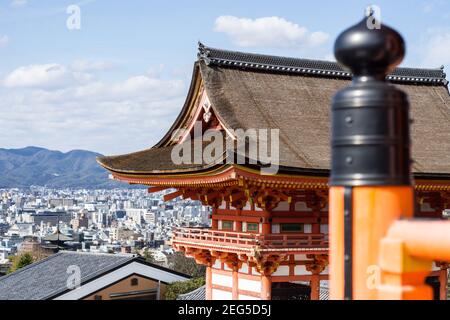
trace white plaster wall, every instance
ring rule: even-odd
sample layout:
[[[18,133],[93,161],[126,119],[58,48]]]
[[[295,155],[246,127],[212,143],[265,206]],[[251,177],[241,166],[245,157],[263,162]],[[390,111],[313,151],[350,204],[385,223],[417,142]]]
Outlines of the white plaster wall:
[[[217,289],[213,288],[212,291],[212,300],[232,300],[232,293],[230,292],[224,291]]]
[[[221,206],[220,204],[219,209],[226,209],[226,202],[224,201],[222,201]]]
[[[239,273],[243,273],[247,274],[249,269],[248,270],[248,265],[245,263],[244,262],[239,270]]]
[[[251,296],[243,295],[239,295],[239,300],[260,300],[262,299],[258,298]]]
[[[280,233],[280,225],[278,224],[272,224],[271,228],[271,232],[274,233]]]
[[[233,270],[226,265],[228,264],[224,264],[224,270],[228,271],[232,271]]]
[[[288,276],[289,274],[289,266],[279,266],[276,271],[271,275],[275,276]]]
[[[294,208],[295,211],[313,211],[307,207],[305,202],[296,202]]]
[[[289,203],[286,201],[282,201],[278,203],[277,207],[272,210],[273,211],[289,211],[289,207],[290,207]]]
[[[239,278],[238,281],[238,287],[239,289],[248,291],[260,293],[261,291],[261,281],[252,280]]]
[[[321,273],[322,274],[328,274],[329,272],[329,268],[327,265]]]
[[[328,224],[321,224],[320,227],[320,232],[326,234],[330,233],[329,232]]]
[[[307,260],[306,254],[295,254],[294,257],[295,260],[298,261],[302,261]]]
[[[255,267],[252,267],[252,274],[255,275],[260,275],[260,274]]]
[[[310,275],[311,273],[307,271],[305,266],[303,265],[296,265],[294,269],[294,270],[295,275]]]
[[[310,224],[304,224],[304,233],[311,233],[312,231],[312,225]]]
[[[211,282],[214,284],[228,287],[232,287],[232,277],[231,275],[229,276],[216,273],[215,274],[213,269]]]

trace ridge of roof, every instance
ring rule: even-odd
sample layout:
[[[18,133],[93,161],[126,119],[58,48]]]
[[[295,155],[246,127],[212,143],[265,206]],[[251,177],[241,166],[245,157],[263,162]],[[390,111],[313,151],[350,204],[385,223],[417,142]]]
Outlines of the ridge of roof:
[[[200,42],[198,44],[198,59],[203,61],[208,65],[212,65],[242,69],[261,70],[266,72],[299,74],[323,77],[349,79],[353,76],[336,62],[330,61],[296,58],[271,55],[258,54],[227,50],[209,47]],[[402,83],[434,85],[445,85],[449,84],[444,71],[444,66],[435,69],[429,68],[397,68],[385,78],[393,83]]]

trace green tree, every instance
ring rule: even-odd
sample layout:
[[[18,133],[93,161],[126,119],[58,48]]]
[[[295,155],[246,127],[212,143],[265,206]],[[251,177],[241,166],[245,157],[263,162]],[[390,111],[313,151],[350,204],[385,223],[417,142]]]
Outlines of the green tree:
[[[198,278],[194,278],[189,280],[181,281],[174,282],[168,285],[166,290],[165,297],[166,300],[176,300],[179,295],[182,294],[190,292],[204,285],[205,285],[205,279],[204,277],[200,277]]]
[[[8,273],[11,273],[15,271],[33,263],[34,261],[33,256],[29,253],[27,252],[20,255],[13,256],[9,258],[12,263],[11,267],[9,268]]]
[[[146,262],[151,263],[156,263],[156,261],[153,255],[149,250],[148,248],[145,248],[142,256],[145,260]]]
[[[174,270],[191,276],[194,278],[205,277],[205,273],[206,267],[202,265],[198,265],[193,258],[185,257],[183,253],[179,252],[175,252],[173,255],[169,256],[168,263],[170,268]]]

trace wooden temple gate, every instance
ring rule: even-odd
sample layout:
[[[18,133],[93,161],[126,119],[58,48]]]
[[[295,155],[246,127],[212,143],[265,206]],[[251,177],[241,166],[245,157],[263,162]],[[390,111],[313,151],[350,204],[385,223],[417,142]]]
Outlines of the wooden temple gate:
[[[183,197],[201,201],[205,205],[212,206],[211,228],[202,229],[194,228],[178,228],[173,232],[172,243],[174,248],[194,258],[196,262],[207,266],[207,298],[211,299],[213,290],[231,291],[231,298],[239,299],[239,295],[271,300],[271,288],[274,283],[306,282],[311,285],[311,299],[318,299],[320,280],[328,280],[328,275],[323,273],[328,264],[328,234],[322,231],[328,223],[328,214],[326,210],[327,196],[326,190],[293,190],[270,187],[270,181],[265,185],[249,187],[241,179],[241,183],[227,188],[186,189],[181,191]],[[212,283],[212,273],[231,274],[232,282],[229,288]],[[284,226],[300,224],[311,226],[307,233],[301,231],[284,233],[275,230],[280,224]],[[253,292],[239,287],[239,279],[262,282],[261,292]],[[295,204],[305,203],[305,211],[295,210]],[[177,192],[165,196],[167,200],[181,192]],[[224,227],[225,223],[230,223],[230,232]],[[298,272],[299,266],[303,266],[305,273]],[[281,267],[286,269],[283,273],[277,272]],[[220,264],[227,267],[215,267]]]
[[[172,241],[174,248],[194,258],[197,263],[207,266],[207,298],[212,299],[212,289],[230,290],[225,287],[218,286],[211,283],[213,267],[217,262],[226,266],[232,272],[232,299],[239,299],[239,293],[254,294],[239,289],[238,281],[242,273],[242,264],[248,264],[247,273],[254,268],[261,276],[262,288],[261,299],[271,299],[271,289],[274,283],[281,282],[289,283],[298,281],[307,282],[311,288],[311,300],[319,299],[320,280],[328,280],[328,274],[322,274],[328,264],[328,232],[322,233],[324,225],[328,225],[328,213],[327,208],[328,198],[327,189],[291,190],[277,188],[273,189],[263,186],[259,191],[254,188],[250,190],[238,182],[233,186],[218,188],[190,188],[179,190],[164,197],[167,201],[177,196],[201,201],[203,205],[211,206],[212,210],[211,220],[212,224],[211,228],[178,228],[174,230]],[[450,206],[450,191],[424,191],[416,190],[417,217],[441,218],[443,209]],[[447,263],[436,262],[433,270],[426,275],[439,279],[440,299],[447,300]],[[274,225],[281,222],[311,224],[310,233],[272,233]],[[257,223],[261,225],[260,230],[253,232],[244,232],[243,223]],[[233,231],[227,231],[219,227],[219,222],[233,221]],[[273,275],[280,266],[287,266],[290,271],[284,275]],[[304,265],[309,274],[295,275],[295,267]],[[309,211],[295,211],[295,203],[303,202]],[[304,260],[296,260],[294,256],[306,253]],[[287,205],[283,211],[275,210],[280,204]],[[430,189],[429,185],[418,186],[418,189]],[[219,269],[225,274],[224,268]]]

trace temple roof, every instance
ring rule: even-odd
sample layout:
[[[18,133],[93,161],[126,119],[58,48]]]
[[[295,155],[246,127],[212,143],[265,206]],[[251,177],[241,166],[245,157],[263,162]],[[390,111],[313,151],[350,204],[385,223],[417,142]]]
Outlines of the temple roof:
[[[58,231],[58,232],[48,235],[42,239],[45,241],[49,241],[52,242],[56,241],[60,241],[64,242],[69,241],[73,241],[73,238],[70,237]]]
[[[193,167],[179,166],[172,164],[167,156],[173,145],[169,140],[171,131],[180,128],[186,128],[192,119],[195,96],[193,91],[204,87],[214,113],[226,129],[280,129],[280,166],[284,171],[302,173],[326,172],[329,168],[330,160],[330,109],[332,98],[337,91],[348,85],[351,75],[342,69],[337,63],[323,61],[261,55],[210,48],[200,44],[199,49],[199,60],[195,63],[193,79],[186,103],[174,124],[166,135],[155,147],[135,153],[113,157],[103,157],[98,159],[99,163],[111,171],[118,173],[126,173],[155,174],[181,172],[187,170],[204,170],[206,166]],[[414,121],[411,128],[412,144],[413,171],[416,175],[430,177],[441,176],[450,177],[450,97],[443,68],[433,69],[399,68],[386,78],[410,95],[411,115]]]
[[[207,65],[215,65],[225,67],[231,67],[246,70],[260,70],[265,72],[310,75],[322,77],[335,78],[350,79],[352,74],[344,69],[336,62],[295,58],[239,52],[207,47],[199,42],[199,51],[198,55],[199,59],[204,60]],[[387,76],[387,80],[397,83],[410,83],[440,85],[448,85],[443,65],[439,68],[432,69],[410,68],[396,68],[392,73]]]
[[[176,145],[169,145],[171,146],[157,147],[145,150],[123,155],[99,158],[101,165],[112,171],[131,173],[148,172],[150,167],[153,174],[154,173],[184,172],[197,171],[208,168],[215,165],[215,163],[207,163],[202,160],[201,163],[196,163],[191,155],[190,163],[185,163],[175,164],[172,160],[172,153]],[[197,149],[201,152],[210,142],[204,142],[197,144],[193,141],[188,141],[183,144],[191,144],[190,149],[194,153]],[[224,158],[218,156],[218,163]]]

